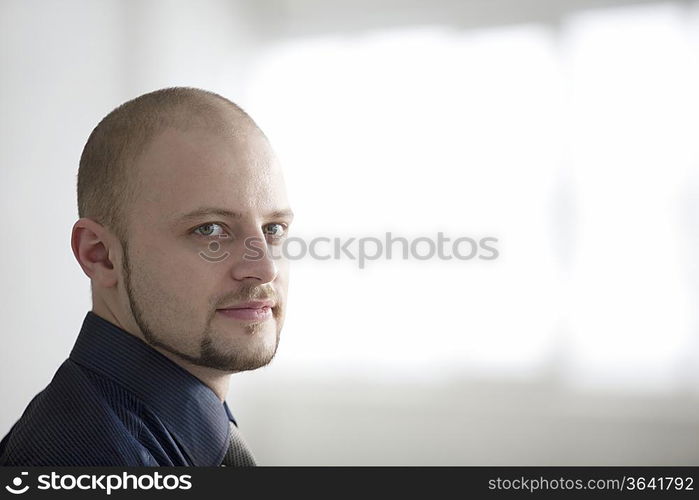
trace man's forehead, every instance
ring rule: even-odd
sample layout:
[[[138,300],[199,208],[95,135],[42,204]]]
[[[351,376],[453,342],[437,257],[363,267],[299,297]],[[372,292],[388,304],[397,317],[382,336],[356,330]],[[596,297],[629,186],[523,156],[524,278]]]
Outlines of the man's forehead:
[[[183,131],[174,129],[166,130],[149,151],[145,151],[136,166],[140,172],[136,174],[137,183],[136,187],[145,208],[168,212],[168,216],[176,213],[179,219],[187,215],[190,219],[204,212],[203,208],[216,208],[219,212],[228,211],[229,218],[253,211],[256,215],[286,210],[288,206],[282,173],[277,161],[266,140],[260,140],[261,133],[256,137],[222,137],[217,134],[202,128],[194,130]],[[186,214],[182,207],[187,207]]]
[[[169,124],[162,127],[152,138],[144,149],[145,152],[158,153],[160,154],[175,150],[191,151],[203,148],[209,148],[215,145],[237,152],[254,151],[259,154],[271,152],[271,147],[265,136],[256,126],[243,123],[238,124],[222,123],[214,120],[205,122],[189,122],[181,125]]]
[[[158,134],[135,162],[135,177],[140,177],[142,181],[160,184],[164,181],[176,182],[203,176],[237,176],[243,174],[250,176],[262,176],[273,181],[275,177],[281,178],[277,158],[267,140],[261,132],[250,131],[243,133],[226,133],[201,127],[185,130],[168,127]]]

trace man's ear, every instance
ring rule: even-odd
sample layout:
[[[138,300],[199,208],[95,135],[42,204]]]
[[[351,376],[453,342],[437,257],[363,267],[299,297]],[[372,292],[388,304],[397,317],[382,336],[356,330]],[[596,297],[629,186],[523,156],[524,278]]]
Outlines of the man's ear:
[[[73,225],[71,237],[71,246],[74,254],[79,264],[85,273],[91,280],[93,286],[108,288],[116,286],[118,279],[118,272],[110,258],[113,259],[118,241],[103,225],[91,219],[81,218]]]

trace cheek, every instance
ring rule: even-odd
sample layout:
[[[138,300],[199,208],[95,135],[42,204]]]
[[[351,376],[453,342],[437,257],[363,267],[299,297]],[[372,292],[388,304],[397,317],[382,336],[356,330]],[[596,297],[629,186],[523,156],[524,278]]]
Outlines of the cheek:
[[[140,288],[144,290],[150,290],[151,294],[178,306],[190,308],[208,305],[208,301],[213,292],[215,282],[213,278],[216,266],[188,252],[176,252],[171,249],[168,251],[151,249],[145,258],[139,262],[137,279],[142,286]]]
[[[287,283],[289,275],[291,262],[286,258],[280,258],[275,263],[277,270],[277,281]]]
[[[279,274],[275,283],[275,288],[278,294],[280,301],[282,305],[281,311],[284,316],[286,312],[286,307],[288,299],[288,286],[289,282],[288,277],[288,268],[284,273],[280,268]]]

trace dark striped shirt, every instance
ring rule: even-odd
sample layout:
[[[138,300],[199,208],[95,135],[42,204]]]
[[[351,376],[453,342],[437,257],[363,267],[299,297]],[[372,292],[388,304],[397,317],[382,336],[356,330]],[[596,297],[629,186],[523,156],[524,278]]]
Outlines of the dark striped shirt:
[[[88,312],[69,358],[61,365],[48,386],[31,401],[23,414],[0,444],[0,465],[14,466],[219,466],[228,448],[229,421],[235,423],[228,407],[201,381],[141,340],[93,313]]]

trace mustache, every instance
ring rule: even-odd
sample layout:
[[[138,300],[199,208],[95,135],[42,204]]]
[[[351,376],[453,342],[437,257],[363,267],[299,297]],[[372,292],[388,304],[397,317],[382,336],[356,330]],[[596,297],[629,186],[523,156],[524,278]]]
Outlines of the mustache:
[[[215,303],[217,308],[224,307],[233,304],[257,300],[272,300],[275,304],[279,305],[279,298],[277,293],[271,285],[246,285],[236,291],[229,292],[219,298]]]

